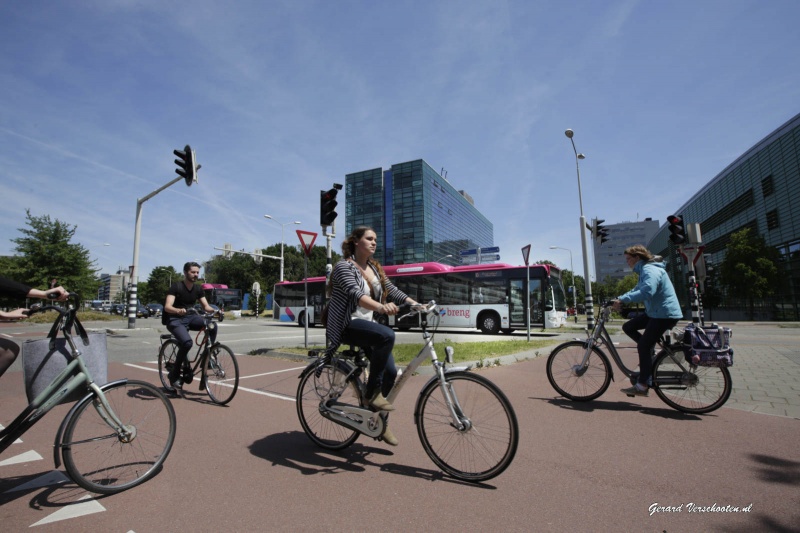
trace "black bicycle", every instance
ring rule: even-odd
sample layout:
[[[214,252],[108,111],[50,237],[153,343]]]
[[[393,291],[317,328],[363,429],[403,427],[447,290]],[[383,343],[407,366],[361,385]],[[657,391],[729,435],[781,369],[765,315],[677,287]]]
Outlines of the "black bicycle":
[[[600,396],[607,390],[613,377],[613,371],[606,350],[623,373],[634,384],[639,373],[625,366],[605,327],[611,312],[611,303],[604,305],[599,317],[588,339],[569,341],[558,346],[553,350],[547,361],[546,369],[549,382],[560,395],[574,401],[590,401]],[[701,414],[716,410],[728,400],[732,390],[732,382],[729,370],[724,366],[700,366],[685,358],[682,343],[671,343],[669,336],[664,335],[659,342],[660,350],[655,356],[653,366],[653,389],[660,399],[672,408],[686,413]]]
[[[219,312],[204,314],[190,308],[189,314],[199,314],[205,319],[205,326],[198,333],[195,340],[197,347],[194,357],[187,353],[187,365],[181,370],[185,385],[193,381],[194,376],[200,376],[200,382],[199,389],[206,391],[213,402],[220,405],[224,405],[230,402],[237,392],[240,378],[237,360],[232,350],[225,345],[219,343],[209,344],[209,331],[217,327],[216,318]],[[177,339],[170,334],[162,334],[160,338],[161,342],[158,358],[158,363],[160,378],[162,383],[166,389],[170,389],[169,374],[174,365],[179,347]]]

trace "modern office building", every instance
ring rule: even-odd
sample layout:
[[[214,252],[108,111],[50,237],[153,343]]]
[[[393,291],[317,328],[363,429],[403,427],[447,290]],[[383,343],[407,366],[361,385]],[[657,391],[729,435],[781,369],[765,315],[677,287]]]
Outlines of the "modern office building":
[[[712,265],[721,265],[731,235],[745,228],[750,228],[781,253],[781,261],[778,266],[785,282],[784,288],[775,296],[758,304],[757,319],[800,320],[800,311],[798,301],[800,290],[800,113],[755,145],[730,164],[673,213],[683,216],[685,224],[699,223],[703,245]],[[684,273],[679,273],[675,247],[669,240],[668,226],[665,222],[649,245],[651,251],[670,258],[671,275],[682,301],[688,300]],[[719,308],[712,317],[718,320],[745,318],[741,304],[726,296],[723,290]]]
[[[608,240],[601,245],[596,238],[593,243],[596,281],[604,282],[608,279],[615,281],[619,280],[632,273],[632,269],[628,268],[623,256],[624,250],[630,246],[638,244],[645,245],[655,236],[659,229],[660,223],[652,218],[647,218],[643,221],[631,222],[623,222],[603,225],[608,231]]]
[[[380,239],[376,255],[381,264],[390,265],[435,261],[453,265],[459,263],[461,250],[493,246],[493,225],[474,205],[472,198],[463,190],[459,191],[445,178],[422,159],[393,165],[388,169],[378,168],[347,174],[345,179],[346,215],[346,235],[360,225],[372,226]]]
[[[127,270],[118,270],[116,274],[101,274],[100,279],[101,285],[98,291],[97,299],[105,301],[116,302],[120,294],[124,296],[118,301],[124,301],[125,290],[130,282],[130,272]]]

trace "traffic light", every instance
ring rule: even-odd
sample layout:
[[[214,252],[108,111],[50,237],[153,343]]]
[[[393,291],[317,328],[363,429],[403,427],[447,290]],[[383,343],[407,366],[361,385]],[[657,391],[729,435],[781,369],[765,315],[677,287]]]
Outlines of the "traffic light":
[[[670,231],[669,240],[676,245],[683,245],[686,241],[686,231],[682,215],[673,215],[666,217],[669,224],[669,233]]]
[[[193,182],[197,182],[197,171],[202,167],[196,163],[196,155],[189,145],[186,145],[183,151],[177,150],[172,151],[179,158],[174,161],[180,167],[175,170],[177,174],[184,178],[187,186],[191,186]]]
[[[320,222],[321,226],[328,226],[332,224],[338,215],[335,210],[338,203],[336,199],[338,192],[337,188],[333,188],[327,191],[320,191],[321,196],[320,199]]]
[[[601,245],[609,240],[608,237],[609,232],[607,228],[602,225],[605,222],[604,219],[594,219],[592,232],[595,239],[599,240],[599,245]]]

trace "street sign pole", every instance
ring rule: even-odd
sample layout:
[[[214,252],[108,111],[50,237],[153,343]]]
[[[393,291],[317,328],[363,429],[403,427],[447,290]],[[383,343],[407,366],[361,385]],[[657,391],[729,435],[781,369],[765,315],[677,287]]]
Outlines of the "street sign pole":
[[[522,248],[522,252],[525,266],[526,266],[526,284],[527,288],[526,295],[526,308],[527,310],[526,315],[527,341],[530,342],[530,280],[529,257],[531,246],[530,244]]]
[[[305,348],[308,348],[308,328],[309,318],[307,281],[308,279],[308,259],[312,253],[313,246],[318,234],[316,233],[300,230],[296,230],[299,239],[305,255],[304,270],[304,344]]]

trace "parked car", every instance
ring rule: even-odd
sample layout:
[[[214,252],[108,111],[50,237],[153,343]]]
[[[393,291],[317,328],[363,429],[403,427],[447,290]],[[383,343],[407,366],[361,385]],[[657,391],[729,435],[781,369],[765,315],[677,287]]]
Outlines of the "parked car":
[[[137,312],[136,316],[138,317],[136,318],[148,318],[152,315],[151,314],[150,310],[144,305],[140,303],[138,303]]]
[[[125,315],[126,313],[126,306],[123,304],[112,304],[110,312],[115,315]]]
[[[163,305],[158,303],[148,303],[147,306],[151,313],[151,316],[156,317],[160,317],[163,313]]]

